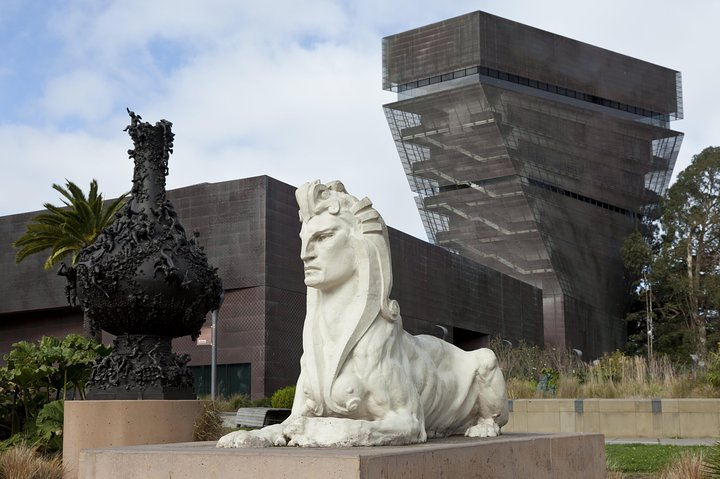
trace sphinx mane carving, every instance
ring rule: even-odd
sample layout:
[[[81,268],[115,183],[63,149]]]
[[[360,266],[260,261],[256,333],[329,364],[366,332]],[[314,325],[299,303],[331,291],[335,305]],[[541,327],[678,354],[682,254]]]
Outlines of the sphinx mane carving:
[[[427,438],[461,434],[476,437],[497,436],[508,419],[505,381],[493,352],[488,349],[467,352],[433,336],[412,336],[403,330],[399,305],[390,298],[392,275],[387,228],[368,198],[360,200],[348,194],[340,181],[325,184],[315,181],[302,186],[295,192],[300,211],[302,248],[301,255],[305,268],[305,283],[308,287],[301,370],[291,415],[284,423],[257,430],[233,432],[221,438],[217,447],[318,446],[351,446],[398,445],[424,442]]]

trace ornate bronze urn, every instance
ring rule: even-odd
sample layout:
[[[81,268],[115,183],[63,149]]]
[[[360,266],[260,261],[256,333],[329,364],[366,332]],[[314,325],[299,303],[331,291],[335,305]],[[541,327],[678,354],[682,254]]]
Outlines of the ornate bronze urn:
[[[88,399],[195,399],[192,377],[187,367],[189,356],[171,353],[171,339],[188,335],[196,340],[207,313],[219,307],[222,287],[216,268],[209,266],[205,252],[195,243],[195,237],[188,238],[166,196],[165,188],[169,156],[174,145],[170,122],[162,120],[154,125],[141,121],[141,117],[128,110],[132,122],[127,128],[135,147],[127,153],[135,161],[132,195],[115,222],[101,233],[94,244],[82,250],[75,273],[76,294],[79,302],[93,326],[117,336],[112,354],[95,364],[88,387]]]

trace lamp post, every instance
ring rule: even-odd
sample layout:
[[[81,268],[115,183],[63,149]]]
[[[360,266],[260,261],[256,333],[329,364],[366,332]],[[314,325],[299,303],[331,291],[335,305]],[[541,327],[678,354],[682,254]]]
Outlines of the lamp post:
[[[215,402],[216,398],[217,372],[217,324],[219,315],[219,311],[222,305],[224,298],[224,293],[221,293],[220,300],[217,309],[212,311],[211,320],[211,400]]]

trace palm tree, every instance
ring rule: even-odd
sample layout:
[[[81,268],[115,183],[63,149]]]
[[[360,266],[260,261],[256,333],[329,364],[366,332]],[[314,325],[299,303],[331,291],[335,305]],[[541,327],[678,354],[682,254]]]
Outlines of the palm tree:
[[[55,206],[49,203],[43,204],[47,211],[33,217],[24,234],[12,244],[15,248],[20,248],[16,255],[16,264],[31,255],[51,249],[50,254],[43,265],[47,271],[71,253],[71,266],[75,266],[81,249],[93,243],[104,227],[110,225],[115,219],[115,214],[123,205],[128,192],[104,206],[103,196],[98,191],[97,181],[93,179],[90,184],[90,190],[87,197],[77,185],[66,179],[66,188],[54,183],[52,187],[61,194],[64,207]]]

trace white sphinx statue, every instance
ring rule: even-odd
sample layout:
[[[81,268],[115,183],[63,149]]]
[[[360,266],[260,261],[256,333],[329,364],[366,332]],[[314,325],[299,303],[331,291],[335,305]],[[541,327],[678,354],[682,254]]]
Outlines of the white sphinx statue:
[[[325,184],[316,181],[302,186],[295,192],[300,210],[302,250],[307,294],[307,313],[304,325],[301,370],[290,417],[282,423],[258,430],[233,432],[219,439],[218,447],[315,446],[357,446],[398,445],[425,442],[427,438],[461,434],[474,437],[498,436],[508,417],[505,381],[494,353],[488,348],[467,352],[433,336],[413,336],[404,331],[397,302],[389,298],[392,282],[391,260],[386,226],[368,198],[358,200],[346,192],[341,182]]]

